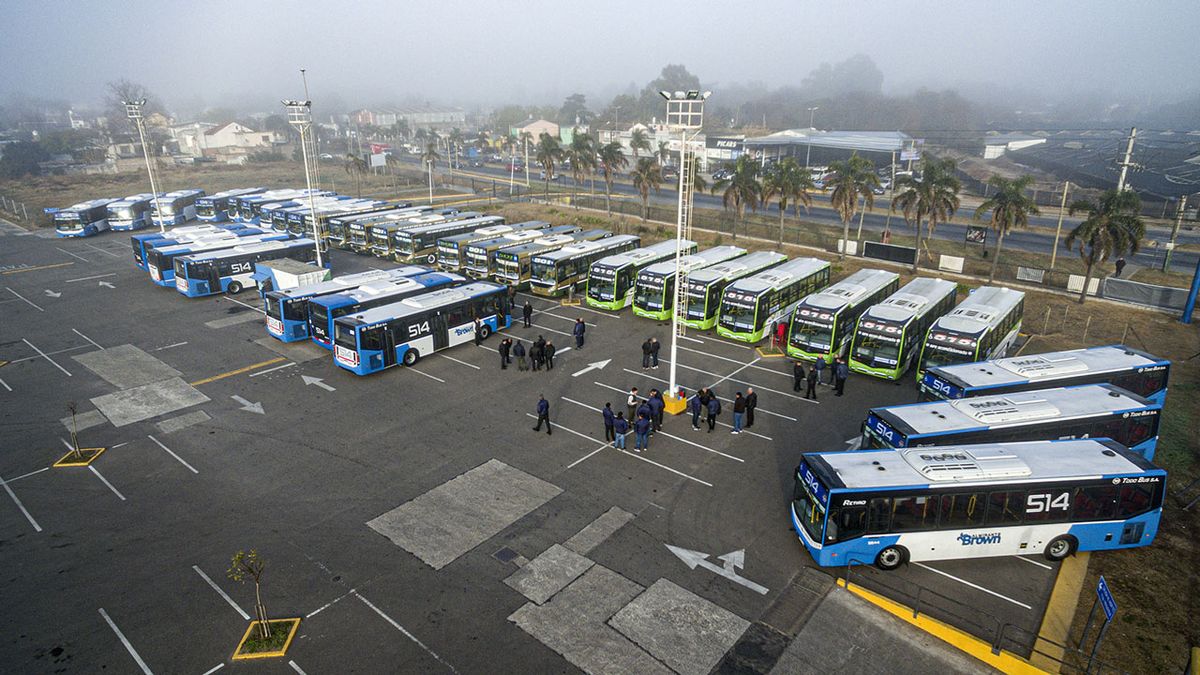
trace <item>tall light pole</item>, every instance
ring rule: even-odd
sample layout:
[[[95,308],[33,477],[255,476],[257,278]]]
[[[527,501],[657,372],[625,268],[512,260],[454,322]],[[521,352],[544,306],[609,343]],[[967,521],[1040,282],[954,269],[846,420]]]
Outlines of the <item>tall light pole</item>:
[[[814,130],[815,116],[815,111],[819,110],[819,106],[806,108],[810,113],[810,123],[809,132],[810,130],[806,152],[806,161],[805,168],[808,169],[810,165],[809,163],[811,152],[811,131]]]
[[[321,182],[319,160],[319,149],[316,131],[314,130],[310,135],[310,141],[312,148],[312,158],[313,184],[319,189]],[[311,101],[307,84],[306,72],[306,68],[301,68],[300,71],[304,88],[305,98],[306,101]]]
[[[146,102],[145,98],[135,101],[122,101],[129,119],[134,121],[139,134],[140,142],[142,146],[152,192],[154,196],[154,210],[160,217],[164,215],[160,207],[159,194],[145,136],[143,115],[142,110]],[[160,233],[165,233],[165,220],[160,220]]]
[[[690,215],[692,203],[693,169],[689,140],[689,131],[693,141],[703,126],[703,113],[705,100],[712,94],[707,91],[690,90],[673,92],[659,91],[660,95],[667,101],[667,112],[666,121],[668,128],[680,132],[681,138],[675,264],[675,297],[672,315],[672,339],[670,349],[670,370],[668,391],[665,397],[669,411],[675,414],[683,411],[686,401],[677,397],[677,378],[678,340],[684,328],[679,319],[679,311],[686,306],[687,274],[681,265],[685,239],[690,232]]]
[[[288,123],[297,129],[300,135],[310,213],[318,267],[323,267],[322,248],[322,240],[316,216],[311,173],[309,164],[308,137],[311,133],[311,101],[282,100],[282,102],[287,111],[288,117]]]

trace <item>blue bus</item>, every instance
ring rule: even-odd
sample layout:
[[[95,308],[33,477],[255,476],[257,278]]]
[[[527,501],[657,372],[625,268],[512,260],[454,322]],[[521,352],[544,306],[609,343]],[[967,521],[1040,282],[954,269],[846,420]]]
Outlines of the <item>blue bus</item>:
[[[229,215],[237,222],[248,224],[258,224],[263,206],[306,198],[310,191],[306,189],[277,189],[231,199]],[[316,197],[334,194],[330,191],[313,189],[312,194]]]
[[[894,406],[872,408],[864,425],[860,447],[878,449],[1079,438],[1111,438],[1149,460],[1154,458],[1163,406],[1110,384],[1091,384],[1078,386]]]
[[[1165,402],[1171,361],[1122,345],[1109,345],[1081,349],[1011,357],[981,362],[931,367],[919,382],[923,400],[952,399],[1083,384],[1110,383],[1160,404]]]
[[[400,280],[370,282],[350,291],[313,298],[308,303],[309,333],[313,342],[327,349],[333,350],[334,322],[338,318],[384,305],[397,302],[405,298],[445,286],[454,286],[466,283],[466,278],[452,273],[425,272]]]
[[[316,260],[315,240],[302,238],[290,239],[285,235],[275,235],[284,237],[284,240],[258,242],[210,252],[178,257],[174,260],[175,283],[177,290],[188,297],[200,297],[222,293],[237,294],[247,286],[253,284],[252,277],[255,271],[255,263],[285,258],[312,263]]]
[[[108,205],[119,200],[112,198],[102,198],[79,203],[66,208],[57,210],[47,209],[54,217],[56,235],[61,238],[92,236],[109,229],[108,214]]]
[[[362,215],[388,213],[408,208],[411,204],[406,202],[395,203],[379,200],[352,199],[328,203],[316,209],[316,229],[323,243],[328,247],[328,223],[332,218]],[[312,221],[313,215],[310,210],[289,211],[287,215],[287,227],[289,232],[296,236],[313,236],[314,226]]]
[[[141,229],[149,225],[149,215],[151,207],[152,193],[144,193],[126,197],[120,200],[110,203],[107,207],[109,228],[113,231],[131,231]]]
[[[147,246],[145,256],[147,271],[151,279],[155,284],[166,287],[174,284],[174,261],[177,257],[222,250],[249,244],[289,239],[290,235],[267,232],[262,234],[216,233],[211,236],[198,238],[181,244],[162,245],[157,241],[151,241]]]
[[[292,342],[309,338],[309,302],[314,298],[353,290],[369,282],[398,280],[428,272],[428,268],[417,266],[404,266],[399,268],[384,270],[374,270],[342,276],[323,282],[295,288],[269,291],[264,296],[266,316],[266,326],[268,334],[284,342]]]
[[[165,232],[153,232],[131,235],[132,250],[135,264],[144,271],[148,271],[146,260],[147,253],[153,246],[167,246],[187,243],[203,239],[207,239],[228,233],[243,236],[268,233],[262,229],[231,223],[224,226],[207,224],[178,227]]]
[[[432,291],[336,320],[334,360],[337,365],[361,376],[370,374],[401,363],[411,367],[423,355],[472,341],[476,332],[474,322],[479,321],[481,338],[511,326],[511,312],[507,286],[478,281],[453,288]]]
[[[254,187],[250,188],[240,188],[222,191],[215,194],[201,197],[196,200],[196,216],[198,220],[206,222],[222,222],[230,219],[231,201],[239,197],[259,194],[265,191],[265,187]]]
[[[796,534],[819,566],[873,565],[891,571],[908,562],[1021,555],[1041,552],[1050,561],[1060,561],[1078,551],[1125,549],[1151,544],[1157,532],[1165,493],[1166,471],[1111,439],[1081,439],[877,451],[805,453],[796,471],[790,516]]]
[[[196,200],[205,195],[205,191],[200,189],[185,189],[158,195],[151,203],[151,217],[154,224],[169,226],[179,225],[196,218]]]

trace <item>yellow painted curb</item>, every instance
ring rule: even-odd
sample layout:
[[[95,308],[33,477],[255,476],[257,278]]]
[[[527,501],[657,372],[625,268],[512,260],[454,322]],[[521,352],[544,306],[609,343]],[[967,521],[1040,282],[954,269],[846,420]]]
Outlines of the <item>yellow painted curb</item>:
[[[10,362],[6,360],[0,360],[0,367],[2,367],[8,364]]]
[[[764,352],[761,347],[756,347],[755,350],[761,358],[786,358],[787,354],[782,352],[778,353],[772,353]]]
[[[991,645],[961,630],[925,615],[919,615],[914,618],[912,609],[900,604],[859,586],[846,587],[844,580],[839,579],[836,584],[912,625],[977,659],[1008,674],[1038,675],[1049,673],[1015,655],[1003,650],[998,654],[993,654]]]
[[[214,376],[189,383],[191,386],[195,386],[208,383],[236,375],[277,363],[287,360],[284,356],[272,359],[254,364],[238,369],[230,371]]]
[[[1029,661],[1051,670],[1060,664],[1064,656],[1064,650],[1060,645],[1067,645],[1071,627],[1082,591],[1088,567],[1090,554],[1085,552],[1066,557],[1062,562],[1038,632],[1039,638]]]
[[[52,264],[21,268],[0,272],[3,275],[9,275],[31,271],[56,268],[74,265],[74,262],[67,262],[63,263]]]
[[[250,654],[239,653],[242,647],[259,621],[255,620],[250,623],[246,631],[238,645],[232,657],[233,660],[242,660],[280,657],[285,655],[297,631],[302,619],[298,617],[294,618],[269,620],[267,624],[284,623],[292,622],[292,627],[284,644],[280,650],[268,652],[258,652]]]
[[[99,448],[79,448],[79,453],[83,455],[83,459],[77,459],[75,451],[70,451],[51,466],[58,468],[69,467],[84,467],[88,466],[97,458],[107,450],[104,446]]]

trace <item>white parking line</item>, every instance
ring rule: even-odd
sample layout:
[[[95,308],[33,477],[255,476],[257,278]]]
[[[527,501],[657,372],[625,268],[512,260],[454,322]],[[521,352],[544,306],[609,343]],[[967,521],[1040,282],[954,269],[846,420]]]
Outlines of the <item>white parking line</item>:
[[[222,589],[196,565],[192,565],[192,569],[203,578],[206,583],[211,587],[236,611],[246,620],[250,620],[250,616]]]
[[[921,563],[911,563],[915,566],[923,568],[978,590],[1022,607],[1027,610],[1032,610],[1031,606],[981,586],[957,577],[945,572]]]
[[[655,433],[701,449],[714,454],[739,462],[746,461],[741,458],[724,453],[669,433],[660,430]],[[563,400],[598,413],[601,412],[601,409],[563,396],[559,396]]]
[[[355,589],[350,589],[348,592],[338,597],[315,610],[307,614],[305,618],[310,618],[321,612],[340,601],[342,599],[352,594],[355,594]]]
[[[26,339],[22,338],[23,343],[24,342],[41,356],[45,358],[68,376],[69,378],[73,375]]]
[[[76,329],[72,328],[72,331],[99,349],[104,350],[105,348],[100,345],[93,340],[82,333]]]
[[[477,370],[481,369],[480,367],[474,364],[457,359],[444,354],[439,353],[438,356]]]
[[[8,482],[3,480],[0,476],[0,484],[8,494],[34,528],[36,532],[41,532],[42,528],[32,516],[25,507],[9,486]]]
[[[565,317],[555,314],[553,314],[551,310],[535,310],[535,315],[539,314],[556,318],[573,323],[576,323],[576,318]],[[597,324],[585,321],[584,324],[590,327],[597,327]]]
[[[45,353],[49,355],[54,355],[86,348],[86,345],[72,347],[48,352]],[[10,364],[12,364],[35,360],[42,357],[40,355],[38,356],[24,357],[10,361]]]
[[[611,442],[606,442],[594,450],[567,466],[566,468],[569,469],[573,468],[587,459],[593,456],[602,450],[612,445]]]
[[[91,244],[85,243],[84,245],[95,250],[110,256],[119,258],[124,256],[112,252],[100,247]]]
[[[126,498],[104,477],[100,473],[94,466],[90,465],[87,467],[115,494],[123,501],[126,501]]]
[[[187,462],[153,436],[148,434],[148,438],[152,441],[195,474],[199,472]]]
[[[294,671],[300,675],[307,675],[295,662],[294,660],[289,660],[288,664]]]
[[[669,384],[668,380],[659,378],[640,372],[625,368],[624,371],[634,375],[639,375],[648,379],[665,384]],[[796,422],[798,421],[796,418],[767,410],[761,407],[756,407],[756,412],[766,414]],[[714,387],[722,381],[729,378],[727,377],[715,383],[707,385],[710,388]],[[732,402],[732,399],[721,396],[717,397],[723,400]]]
[[[628,391],[604,383],[593,381],[593,384],[605,388],[627,395]],[[743,428],[743,433],[755,436],[768,441],[773,441],[774,438]],[[732,429],[732,425],[717,420],[717,425]],[[704,418],[701,417],[702,423]]]
[[[71,283],[109,277],[116,276],[116,273],[110,273],[108,274],[103,274],[68,280],[64,283]]]
[[[205,672],[203,675],[210,675],[222,669],[226,665],[223,663],[221,663],[216,666]]]
[[[573,305],[568,307],[572,310],[580,310],[589,312],[611,318],[622,318],[618,315],[615,315],[611,313],[594,309],[581,305]],[[546,298],[522,292],[516,294],[533,300],[544,301],[547,299]],[[568,306],[559,305],[558,307],[566,308]],[[555,308],[552,304],[551,308]]]
[[[116,625],[103,608],[99,608],[99,613],[114,632],[138,665],[145,675],[153,675],[152,672],[125,636]]]
[[[50,469],[52,467],[46,467],[33,471],[27,473],[5,481],[8,483],[12,483],[18,480],[32,476],[41,473]]]
[[[186,345],[189,343],[186,341],[180,342],[156,348],[152,351],[159,351],[168,349],[180,346]]]
[[[366,605],[413,642],[423,649],[439,662],[445,666],[452,672],[457,674],[458,672],[454,667],[445,661],[436,653],[398,623],[365,598],[356,592],[353,594]]]
[[[235,299],[226,295],[222,298],[238,304],[265,315],[266,312],[262,309],[246,303]]]
[[[407,370],[421,375],[439,382],[445,383],[445,380],[429,374],[423,372],[414,368],[408,368]]]
[[[756,384],[755,383],[730,377],[726,377],[727,380],[759,389],[807,403],[820,405],[819,401],[807,399],[792,393],[782,391]],[[682,364],[677,364],[679,368],[700,372],[715,377],[720,377],[718,374]],[[662,359],[661,361],[669,364],[670,360]]]
[[[59,251],[73,257],[86,263],[91,261],[89,260],[69,251],[66,250],[59,247],[54,247]]]
[[[7,391],[11,392],[13,391],[11,387],[2,379],[0,379],[0,386],[3,386]]]
[[[740,364],[744,362],[732,358],[721,356],[704,351],[681,346],[678,347],[681,350],[712,357],[721,360]],[[771,368],[757,365],[752,365],[755,369],[791,378],[791,374],[782,372]]]
[[[256,372],[249,375],[250,378],[254,377],[279,370],[297,365],[295,362],[290,362],[285,364],[268,369]]]
[[[32,302],[9,287],[5,287],[8,291],[21,300],[25,302],[39,311],[44,312],[45,310],[36,304]]]
[[[1016,558],[1022,561],[1042,568],[1048,570],[1054,569],[1051,566],[1038,561],[1033,560],[1020,556],[1016,556]]]
[[[562,331],[544,326],[535,323],[531,323],[532,327],[540,329],[549,332],[570,337],[573,337],[573,334]]]

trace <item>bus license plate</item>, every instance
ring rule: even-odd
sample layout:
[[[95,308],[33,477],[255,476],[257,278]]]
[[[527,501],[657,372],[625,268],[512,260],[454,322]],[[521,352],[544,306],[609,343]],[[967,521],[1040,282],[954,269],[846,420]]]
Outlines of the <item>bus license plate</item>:
[[[152,278],[157,281],[161,281],[162,277],[157,266],[149,265],[149,272]]]
[[[284,327],[281,321],[274,318],[268,317],[267,322],[267,328],[272,334],[282,336],[284,331]]]
[[[359,357],[357,352],[344,347],[340,345],[335,345],[335,357],[340,361],[348,365],[356,367],[359,363]]]

